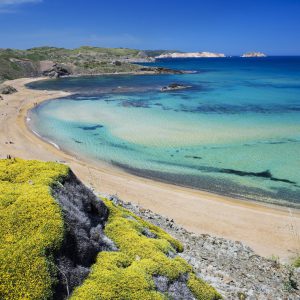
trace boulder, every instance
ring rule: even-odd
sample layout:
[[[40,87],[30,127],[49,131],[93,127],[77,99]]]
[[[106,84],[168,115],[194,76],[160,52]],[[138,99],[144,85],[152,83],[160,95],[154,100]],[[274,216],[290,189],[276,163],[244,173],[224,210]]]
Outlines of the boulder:
[[[17,91],[14,87],[7,85],[0,85],[0,94],[7,95],[12,94],[17,92]]]
[[[60,65],[56,64],[54,64],[50,69],[43,71],[42,75],[52,78],[58,78],[63,76],[67,76],[71,74],[70,73],[69,70],[68,70],[64,67]]]
[[[0,94],[0,101],[3,100],[4,100],[2,96]]]

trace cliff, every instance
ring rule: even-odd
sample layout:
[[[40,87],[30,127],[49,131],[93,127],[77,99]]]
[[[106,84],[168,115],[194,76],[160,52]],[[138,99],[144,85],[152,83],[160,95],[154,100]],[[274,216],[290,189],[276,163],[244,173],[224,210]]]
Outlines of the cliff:
[[[246,52],[248,53],[244,53],[241,57],[266,57],[267,55],[261,52]]]
[[[202,58],[219,57],[225,57],[225,54],[220,53],[204,52],[185,52],[183,53],[179,52],[176,52],[172,53],[166,53],[155,57],[156,59],[173,58]]]

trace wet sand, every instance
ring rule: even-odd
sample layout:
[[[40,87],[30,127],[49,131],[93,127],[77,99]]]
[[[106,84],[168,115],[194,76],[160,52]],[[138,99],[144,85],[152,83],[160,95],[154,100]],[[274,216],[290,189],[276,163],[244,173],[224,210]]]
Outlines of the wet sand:
[[[48,161],[59,161],[67,163],[79,178],[87,185],[102,193],[116,194],[125,201],[131,201],[155,212],[173,219],[188,230],[197,233],[206,233],[234,240],[238,240],[253,248],[258,254],[268,257],[275,255],[285,261],[300,253],[300,214],[299,210],[289,208],[270,206],[248,201],[244,201],[197,190],[160,182],[136,176],[110,165],[85,159],[80,159],[63,152],[42,140],[29,130],[26,125],[27,111],[36,104],[49,99],[67,96],[69,93],[58,91],[49,91],[29,90],[23,85],[35,80],[41,80],[42,78],[34,79],[19,79],[5,82],[17,88],[18,93],[3,96],[4,100],[0,102],[0,157],[5,159],[7,155],[29,159],[36,159]]]

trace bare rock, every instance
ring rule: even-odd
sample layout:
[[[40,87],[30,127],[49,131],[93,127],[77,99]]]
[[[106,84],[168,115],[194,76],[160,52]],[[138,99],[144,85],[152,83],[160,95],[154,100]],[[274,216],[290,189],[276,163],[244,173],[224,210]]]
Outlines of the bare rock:
[[[70,71],[65,67],[61,65],[57,64],[55,64],[49,69],[42,72],[43,76],[46,76],[52,78],[58,78],[63,76],[67,76],[70,75]]]
[[[17,92],[17,91],[14,87],[7,85],[0,85],[0,94],[7,95],[12,94]],[[2,99],[3,101],[3,98]]]

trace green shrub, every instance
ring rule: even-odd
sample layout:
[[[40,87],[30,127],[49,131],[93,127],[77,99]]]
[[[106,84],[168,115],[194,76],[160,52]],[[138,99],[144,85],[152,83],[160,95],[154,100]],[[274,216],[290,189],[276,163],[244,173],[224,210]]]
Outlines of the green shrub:
[[[300,256],[296,258],[293,263],[294,267],[299,268],[300,268]]]
[[[108,200],[104,200],[110,211],[109,219],[105,231],[106,235],[113,240],[119,249],[119,252],[101,252],[98,256],[89,276],[80,287],[76,289],[71,297],[72,300],[93,299],[123,299],[138,300],[143,299],[147,300],[166,299],[166,296],[156,291],[152,276],[157,275],[162,275],[167,277],[171,280],[177,279],[180,275],[188,273],[190,277],[188,284],[197,299],[220,299],[220,295],[210,286],[195,276],[190,265],[186,261],[179,257],[171,258],[166,255],[171,252],[180,251],[184,250],[181,244],[161,229],[143,220],[121,207],[116,206]],[[144,233],[146,228],[156,238],[148,238]]]
[[[35,161],[25,161],[17,159],[15,160],[0,160],[0,299],[5,300],[30,299],[45,299],[51,297],[51,291],[54,276],[51,255],[53,251],[59,248],[63,238],[63,222],[59,205],[55,202],[50,193],[50,186],[56,182],[61,176],[66,176],[69,170],[66,166],[53,163],[46,163]]]
[[[25,161],[18,158],[8,160],[0,160],[0,300],[16,300],[20,299],[31,300],[51,299],[56,276],[56,268],[53,261],[53,254],[60,248],[64,234],[64,225],[60,207],[51,195],[50,188],[68,175],[69,171],[68,167],[59,164],[34,161]],[[71,296],[72,300],[98,299],[108,300],[113,299],[148,300],[155,300],[166,299],[166,295],[162,294],[155,289],[153,276],[158,275],[166,276],[172,281],[184,274],[189,274],[188,286],[197,299],[213,300],[220,299],[220,295],[209,285],[195,276],[190,265],[180,257],[171,258],[176,251],[183,251],[182,244],[161,229],[145,221],[121,207],[116,206],[108,200],[104,200],[110,211],[109,219],[105,229],[106,235],[114,241],[119,250],[115,252],[99,252],[96,263],[92,267],[90,274],[81,286],[77,287]]]

